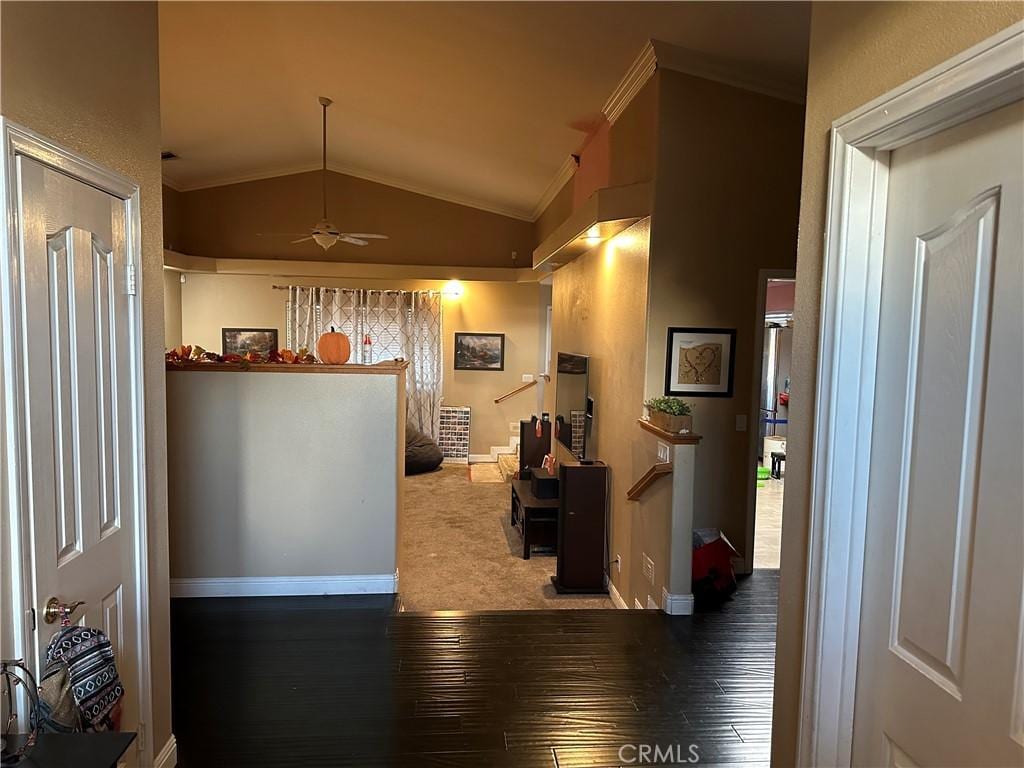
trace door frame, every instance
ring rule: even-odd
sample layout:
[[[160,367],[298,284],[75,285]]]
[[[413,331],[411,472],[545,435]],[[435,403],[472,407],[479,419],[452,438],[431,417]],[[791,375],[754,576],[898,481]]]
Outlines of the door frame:
[[[139,187],[136,183],[0,116],[0,135],[3,147],[0,157],[0,247],[4,256],[0,271],[0,358],[4,362],[0,377],[0,423],[2,439],[4,493],[0,498],[0,515],[9,533],[9,540],[3,543],[10,566],[11,588],[11,626],[12,655],[23,658],[32,669],[39,669],[34,633],[42,630],[41,617],[35,617],[31,608],[36,605],[32,516],[26,437],[28,425],[24,373],[22,367],[27,336],[24,326],[23,285],[16,257],[20,228],[14,203],[17,199],[15,165],[19,156],[29,158],[122,200],[125,204],[127,263],[134,272],[134,294],[129,295],[130,373],[134,442],[133,535],[136,599],[136,621],[139,686],[140,760],[143,765],[152,764],[152,746],[144,731],[152,721],[151,671],[150,667],[148,521],[146,495],[145,425],[141,235]]]
[[[890,151],[1024,98],[1024,22],[1016,24],[833,122],[822,287],[810,501],[810,522],[797,765],[850,766],[851,760],[867,505],[885,226]]]
[[[795,269],[761,269],[758,273],[758,280],[754,337],[753,364],[754,378],[751,396],[751,419],[748,419],[748,431],[751,435],[748,444],[748,467],[755,467],[757,462],[757,451],[760,429],[760,407],[761,381],[764,374],[763,367],[763,354],[767,290],[768,282],[774,280],[795,280],[796,274]],[[756,472],[748,478],[749,485],[748,489],[743,573],[752,573],[753,569],[756,528],[756,511],[757,481]]]

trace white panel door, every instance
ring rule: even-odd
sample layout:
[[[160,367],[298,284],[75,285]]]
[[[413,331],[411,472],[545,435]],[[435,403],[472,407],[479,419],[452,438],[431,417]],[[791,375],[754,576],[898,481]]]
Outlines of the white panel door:
[[[1024,105],[1020,101],[891,152],[885,247],[860,644],[854,722],[853,762],[863,766],[1024,766],[1024,670],[1022,666],[1022,582],[1024,575],[1024,388],[1022,225],[1024,152]]]
[[[46,604],[52,596],[64,603],[84,602],[72,616],[73,622],[103,629],[112,642],[125,692],[121,730],[136,730],[139,712],[134,532],[136,495],[134,419],[131,316],[127,280],[127,217],[126,202],[24,156],[18,156],[15,169],[18,187],[19,259],[22,272],[24,383],[28,436],[28,477],[34,568],[35,639],[41,668],[49,640],[60,624],[45,622]]]

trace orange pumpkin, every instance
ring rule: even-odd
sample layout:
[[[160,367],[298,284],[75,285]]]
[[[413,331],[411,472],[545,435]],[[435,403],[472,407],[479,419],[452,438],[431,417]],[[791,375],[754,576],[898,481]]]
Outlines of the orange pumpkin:
[[[344,333],[336,332],[332,325],[330,332],[323,333],[317,342],[317,355],[322,363],[339,365],[344,364],[350,359],[351,347],[349,339]]]

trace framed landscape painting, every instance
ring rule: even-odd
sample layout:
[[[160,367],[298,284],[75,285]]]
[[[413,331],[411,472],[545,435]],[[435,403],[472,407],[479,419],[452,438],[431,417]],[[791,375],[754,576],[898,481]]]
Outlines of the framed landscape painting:
[[[222,355],[233,354],[243,355],[248,352],[253,351],[265,356],[271,352],[278,349],[278,332],[276,328],[222,328]]]
[[[679,327],[670,327],[668,331],[668,342],[666,362],[665,396],[684,396],[731,397],[733,393],[734,357],[736,329]]]
[[[504,358],[505,334],[497,333],[455,333],[454,370],[504,371]]]

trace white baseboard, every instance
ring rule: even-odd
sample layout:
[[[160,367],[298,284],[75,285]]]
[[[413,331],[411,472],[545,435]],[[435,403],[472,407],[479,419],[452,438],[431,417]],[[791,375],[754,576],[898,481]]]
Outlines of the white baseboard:
[[[662,610],[669,615],[691,615],[694,611],[694,596],[691,594],[672,594],[663,588],[662,597]]]
[[[393,574],[350,575],[295,577],[250,577],[186,578],[170,580],[170,597],[175,598],[278,596],[311,595],[390,594],[397,592],[397,572]]]
[[[606,577],[607,585],[609,591],[609,595],[616,608],[629,610],[629,608],[627,604],[620,594],[611,580]]]
[[[175,768],[177,765],[177,755],[176,738],[172,733],[171,736],[154,759],[154,768]]]

